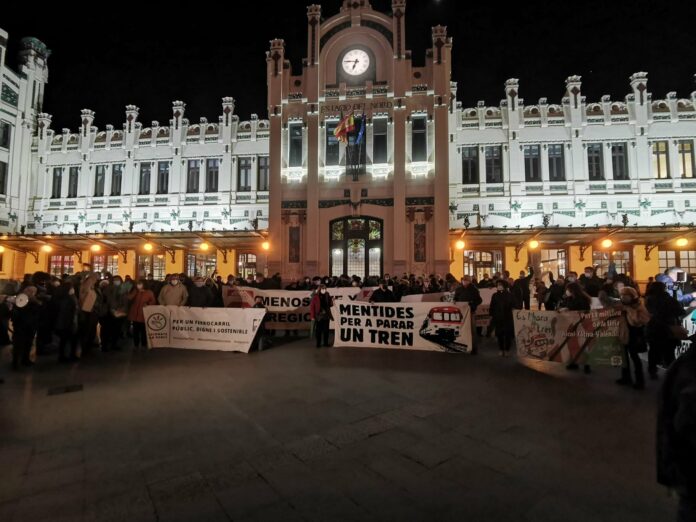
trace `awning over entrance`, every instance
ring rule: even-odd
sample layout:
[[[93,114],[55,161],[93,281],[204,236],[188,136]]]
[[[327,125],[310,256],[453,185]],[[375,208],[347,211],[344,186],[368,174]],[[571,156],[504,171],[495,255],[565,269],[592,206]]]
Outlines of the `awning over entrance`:
[[[41,251],[47,251],[58,254],[74,253],[88,251],[95,245],[99,245],[102,251],[115,252],[125,252],[129,250],[140,251],[149,243],[153,251],[197,250],[205,242],[211,250],[255,249],[266,239],[267,233],[263,231],[209,231],[205,232],[189,231],[174,231],[170,232],[136,233],[59,234],[8,234],[0,236],[0,246],[29,254],[35,254]]]
[[[540,246],[547,244],[555,247],[572,246],[600,246],[603,241],[610,240],[614,247],[631,247],[637,245],[655,246],[666,245],[681,238],[687,238],[691,242],[695,241],[696,226],[691,225],[685,226],[643,227],[636,226],[618,227],[568,227],[564,228],[506,229],[479,227],[450,231],[450,238],[453,245],[458,241],[463,241],[465,249],[489,249],[500,248],[504,246],[522,247],[531,241],[538,241]]]

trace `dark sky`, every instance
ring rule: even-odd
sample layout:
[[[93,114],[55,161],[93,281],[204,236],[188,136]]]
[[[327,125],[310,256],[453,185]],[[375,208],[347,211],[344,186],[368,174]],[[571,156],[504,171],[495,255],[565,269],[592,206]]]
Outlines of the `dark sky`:
[[[76,7],[72,14],[42,6],[40,16],[36,16],[36,5],[27,1],[12,14],[4,13],[0,26],[10,33],[8,62],[15,67],[20,37],[33,35],[43,41],[54,52],[49,60],[49,81],[44,109],[53,115],[53,129],[78,128],[81,108],[96,110],[96,125],[102,129],[109,122],[118,128],[125,119],[124,106],[131,103],[141,107],[140,119],[147,127],[154,118],[165,126],[171,116],[171,100],[180,99],[187,103],[187,118],[196,123],[201,115],[216,123],[222,96],[233,96],[237,101],[237,113],[244,119],[254,112],[266,118],[265,53],[270,39],[282,36],[296,72],[306,49],[306,1],[256,2],[227,2],[225,7],[193,10],[194,5],[164,7],[149,16],[139,9],[121,9],[118,3],[106,3],[98,12]],[[519,3],[411,0],[407,4],[407,41],[416,65],[422,64],[425,49],[431,42],[430,27],[441,22],[454,38],[453,78],[459,85],[458,99],[466,106],[474,106],[479,99],[497,105],[502,97],[504,80],[513,77],[520,78],[521,94],[527,104],[536,103],[541,96],[553,103],[559,103],[564,91],[564,79],[571,74],[583,75],[583,90],[589,101],[598,101],[603,93],[622,100],[628,91],[628,76],[641,69],[649,72],[649,90],[659,99],[672,89],[685,98],[694,88],[693,75],[696,71],[696,2],[654,2],[612,0],[576,2],[527,1]],[[327,0],[322,4],[325,18],[337,13],[341,0]],[[372,0],[373,7],[389,12],[390,0]]]

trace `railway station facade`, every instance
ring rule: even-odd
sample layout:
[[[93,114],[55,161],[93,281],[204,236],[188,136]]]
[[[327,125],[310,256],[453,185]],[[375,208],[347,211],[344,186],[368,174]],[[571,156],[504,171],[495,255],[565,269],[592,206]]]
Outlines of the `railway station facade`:
[[[288,62],[284,40],[273,39],[266,54],[268,97],[265,118],[239,119],[233,97],[222,98],[219,115],[190,122],[184,101],[171,102],[166,123],[141,123],[138,106],[126,106],[123,123],[99,128],[96,113],[83,109],[78,131],[51,129],[51,116],[42,109],[50,51],[38,39],[23,38],[19,72],[5,66],[7,34],[0,31],[0,244],[3,248],[0,278],[14,278],[40,269],[59,274],[79,270],[81,261],[120,275],[142,276],[149,273],[229,274],[280,273],[285,280],[310,275],[445,274],[477,276],[506,269],[514,274],[530,265],[559,274],[593,265],[603,274],[612,265],[641,282],[672,264],[696,273],[694,141],[696,137],[696,92],[680,97],[674,91],[653,100],[646,72],[630,76],[623,100],[585,100],[580,76],[567,77],[560,98],[525,102],[523,80],[507,79],[498,106],[459,101],[451,67],[457,56],[445,26],[431,27],[432,46],[416,55],[406,48],[405,19],[408,12],[405,0],[393,0],[391,13],[377,12],[368,1],[347,0],[338,12],[325,18],[319,5],[308,6],[306,53],[301,65]],[[352,130],[341,140],[334,130],[349,119]]]

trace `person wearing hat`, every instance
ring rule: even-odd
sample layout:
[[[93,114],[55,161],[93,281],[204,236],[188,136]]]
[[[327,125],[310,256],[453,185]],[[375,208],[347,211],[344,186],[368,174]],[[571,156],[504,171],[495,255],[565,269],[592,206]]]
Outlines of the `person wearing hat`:
[[[30,359],[30,355],[32,344],[38,328],[40,303],[36,298],[37,288],[31,285],[24,288],[23,292],[17,295],[11,315],[13,327],[13,338],[12,363],[13,369],[18,370],[20,363],[25,366],[32,366],[33,363]]]
[[[188,292],[185,286],[180,283],[179,274],[172,274],[167,285],[164,286],[160,292],[158,300],[159,304],[163,305],[184,306],[188,300]]]
[[[209,307],[213,306],[215,296],[210,286],[207,286],[204,278],[200,276],[193,277],[193,285],[190,290],[188,298],[188,306],[193,307]]]

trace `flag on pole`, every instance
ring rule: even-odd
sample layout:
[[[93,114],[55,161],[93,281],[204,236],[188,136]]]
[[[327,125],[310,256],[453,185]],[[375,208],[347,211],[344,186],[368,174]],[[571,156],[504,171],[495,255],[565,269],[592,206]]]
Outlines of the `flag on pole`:
[[[365,127],[365,115],[363,114],[361,118],[361,124],[360,128],[359,133],[356,140],[356,145],[360,145],[364,137]]]
[[[355,129],[355,126],[353,112],[352,110],[348,115],[341,120],[334,130],[334,134],[337,139],[342,142],[347,143],[348,139],[348,134]]]

